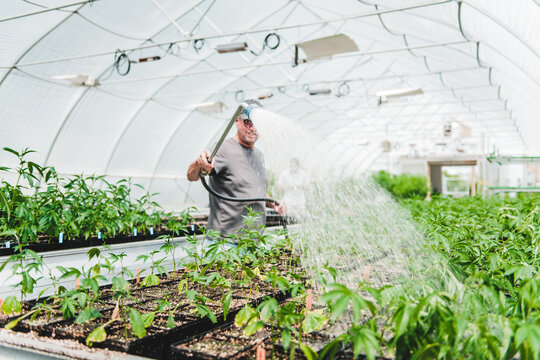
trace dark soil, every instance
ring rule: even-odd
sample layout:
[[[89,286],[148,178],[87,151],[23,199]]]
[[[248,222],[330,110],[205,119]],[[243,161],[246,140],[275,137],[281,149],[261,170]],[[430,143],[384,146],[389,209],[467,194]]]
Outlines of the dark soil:
[[[132,283],[132,288],[128,296],[118,299],[108,285],[100,288],[100,297],[92,307],[100,312],[101,316],[91,321],[81,324],[74,323],[74,319],[64,319],[59,305],[51,305],[52,311],[39,313],[33,320],[30,316],[19,322],[13,331],[32,332],[49,338],[74,340],[86,345],[86,339],[91,332],[98,327],[107,324],[105,328],[107,336],[104,342],[96,342],[91,346],[159,359],[168,359],[170,355],[170,344],[189,338],[196,334],[206,333],[215,328],[231,322],[242,307],[249,303],[252,307],[257,305],[267,296],[275,297],[279,302],[284,300],[289,296],[275,289],[258,277],[242,282],[248,285],[238,285],[232,277],[240,277],[241,272],[224,274],[234,286],[230,288],[209,287],[191,280],[187,283],[188,289],[204,298],[197,303],[189,299],[185,292],[178,292],[179,283],[188,275],[185,271],[176,271],[173,276],[163,277],[160,284],[156,286],[142,288],[139,284]],[[228,329],[200,344],[194,345],[190,351],[203,354],[206,350],[211,358],[229,357],[236,353],[244,353],[250,349],[254,343],[262,342],[265,336],[246,337],[236,329]],[[146,329],[147,335],[141,339],[137,338],[131,329],[129,321],[129,308],[134,308],[142,314],[155,312],[154,322]],[[227,318],[223,315],[222,298],[228,291],[232,292],[231,300]],[[36,302],[28,302],[23,305],[23,315],[32,309]],[[212,322],[212,318],[204,316],[207,309],[215,315],[216,323]],[[118,303],[120,316],[110,323]],[[20,315],[1,320],[4,324]],[[215,348],[220,341],[224,343],[220,349]],[[187,286],[184,281],[182,287]]]

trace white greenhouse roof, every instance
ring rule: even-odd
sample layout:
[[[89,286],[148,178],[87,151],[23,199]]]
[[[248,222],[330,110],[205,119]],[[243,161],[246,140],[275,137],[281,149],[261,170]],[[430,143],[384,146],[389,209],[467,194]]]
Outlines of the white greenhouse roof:
[[[2,0],[0,7],[0,145],[18,149],[29,147],[37,152],[31,160],[55,167],[60,174],[108,174],[111,178],[128,177],[162,195],[162,204],[201,203],[208,196],[199,184],[189,184],[185,178],[186,168],[199,152],[217,139],[241,99],[273,96],[262,101],[266,108],[294,120],[343,153],[343,162],[363,171],[374,167],[384,156],[382,143],[388,141],[396,154],[405,154],[413,145],[421,154],[456,150],[441,145],[445,125],[462,134],[451,139],[463,152],[479,154],[487,149],[506,154],[539,154],[540,145],[540,0],[496,0],[432,1],[398,0],[367,1],[359,0],[235,0],[98,0],[88,1],[44,0]],[[305,62],[300,46],[298,64],[294,66],[294,45],[342,34],[352,40],[359,49]],[[222,101],[225,111],[206,115],[189,105]],[[404,89],[421,89],[421,94],[398,98],[378,96],[382,92],[393,94]],[[222,44],[247,44],[247,51],[222,53],[217,51]],[[13,157],[0,151],[0,166],[14,166]],[[310,91],[330,89],[330,94],[310,95]]]

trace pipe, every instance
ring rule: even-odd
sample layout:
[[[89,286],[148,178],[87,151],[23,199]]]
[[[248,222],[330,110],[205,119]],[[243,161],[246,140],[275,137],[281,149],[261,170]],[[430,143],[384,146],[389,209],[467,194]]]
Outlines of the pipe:
[[[242,104],[237,108],[231,119],[227,125],[222,135],[218,141],[209,159],[208,158],[209,163],[211,163],[214,157],[221,146],[236,119],[240,114],[244,108]],[[207,174],[202,174],[205,175]]]

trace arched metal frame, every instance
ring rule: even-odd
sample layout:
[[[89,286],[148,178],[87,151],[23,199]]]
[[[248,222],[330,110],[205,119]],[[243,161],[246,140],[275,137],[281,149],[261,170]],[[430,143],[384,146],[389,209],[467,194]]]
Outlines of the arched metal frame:
[[[104,169],[104,173],[108,172],[112,161],[117,150],[131,125],[152,98],[161,91],[176,78],[162,82],[148,98],[143,100],[134,110],[115,139]],[[538,52],[510,28],[500,21],[486,9],[481,9],[466,1],[458,1],[457,8],[459,28],[454,30],[459,30],[466,40],[474,40],[464,33],[461,21],[463,3],[480,13],[520,42],[522,46],[538,57]],[[47,165],[59,137],[74,111],[88,92],[90,88],[81,88],[72,98],[65,111],[46,152],[45,165]],[[13,67],[9,68],[0,81],[0,86],[29,52],[42,40],[57,29],[89,2],[78,2],[67,6],[81,5],[76,11],[71,11],[61,20],[35,41],[15,60]],[[540,88],[540,81],[530,74],[510,57],[491,44],[484,42],[477,42],[477,52],[476,57],[480,68],[484,67],[479,56],[480,47],[485,46],[506,60],[533,83]],[[170,144],[191,114],[187,114],[179,119],[174,131],[167,137],[163,147],[157,152],[157,160],[152,175],[155,176],[165,153]],[[411,35],[394,33],[391,29],[391,25],[383,21],[384,13],[392,9],[381,9],[375,4],[364,3],[375,6],[377,11],[371,15],[378,16],[382,25],[388,32],[401,37],[408,48],[409,46],[407,37]],[[463,107],[468,108],[470,113],[476,114],[468,100],[454,94],[457,100],[461,100]],[[185,15],[185,12],[173,21],[168,21],[166,25],[150,38],[167,29],[171,26],[175,26],[176,20]],[[493,68],[488,67],[489,71],[488,80],[492,87],[499,89],[499,97],[501,85],[493,83],[492,78]],[[310,99],[303,99],[316,107],[317,111],[330,109]],[[430,71],[428,56],[420,55],[423,59],[426,69]],[[428,17],[416,14],[410,14],[432,21],[436,21]],[[507,110],[508,99],[500,98],[501,102],[505,104]],[[511,111],[507,111],[509,115],[509,120],[514,121]],[[247,71],[241,77],[248,77],[251,71]],[[228,87],[235,79],[222,87],[222,89]],[[107,67],[101,74],[105,74],[111,67]],[[288,3],[276,11],[277,12],[289,5]],[[441,84],[446,85],[441,74]],[[514,124],[518,133],[522,137],[518,127]],[[52,9],[45,9],[35,14],[51,10]],[[418,56],[409,48],[411,55]],[[300,5],[311,11],[304,3]],[[450,1],[440,1],[436,3],[447,3]],[[209,139],[216,136],[212,133]],[[306,113],[300,120],[308,116]],[[306,72],[310,65],[306,65]],[[201,17],[201,22],[206,14]],[[314,10],[314,14],[319,15]]]

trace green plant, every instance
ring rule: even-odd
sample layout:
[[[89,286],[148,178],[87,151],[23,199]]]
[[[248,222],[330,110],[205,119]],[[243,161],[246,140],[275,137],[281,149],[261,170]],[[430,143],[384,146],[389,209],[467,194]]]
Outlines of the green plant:
[[[392,194],[398,199],[417,198],[425,198],[428,190],[427,178],[425,176],[405,174],[393,175],[385,171],[380,171],[373,175],[373,179],[382,187]]]
[[[137,257],[136,261],[142,260],[145,264],[150,258],[151,264],[151,268],[150,266],[151,273],[145,277],[141,283],[141,286],[148,286],[159,285],[160,281],[156,273],[162,275],[167,272],[165,268],[162,264],[165,260],[165,258],[160,259],[156,259],[153,257],[161,252],[158,250],[154,250],[148,255],[142,254]]]

